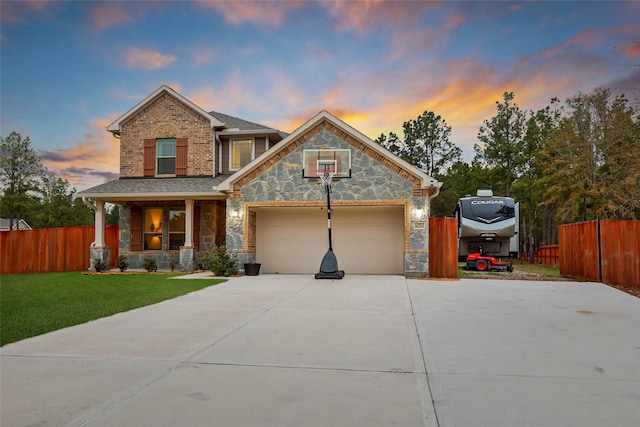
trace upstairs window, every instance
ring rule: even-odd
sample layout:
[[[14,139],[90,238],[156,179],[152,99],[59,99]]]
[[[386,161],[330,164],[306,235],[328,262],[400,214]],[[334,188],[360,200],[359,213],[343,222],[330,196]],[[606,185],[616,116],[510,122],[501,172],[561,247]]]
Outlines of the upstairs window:
[[[248,164],[252,160],[253,154],[253,143],[251,139],[245,140],[231,140],[231,170],[237,170],[243,167]]]
[[[156,175],[176,175],[176,139],[170,138],[165,139],[156,139]]]

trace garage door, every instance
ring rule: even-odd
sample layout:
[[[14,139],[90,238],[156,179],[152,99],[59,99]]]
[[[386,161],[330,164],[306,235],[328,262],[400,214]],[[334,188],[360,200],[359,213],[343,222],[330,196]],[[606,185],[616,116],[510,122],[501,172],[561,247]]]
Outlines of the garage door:
[[[402,207],[334,207],[332,214],[332,226],[333,248],[338,260],[339,267],[348,274],[403,274],[404,218]],[[257,262],[262,263],[261,272],[268,273],[317,273],[322,259],[328,248],[327,217],[326,209],[322,209],[317,208],[257,208],[256,231],[256,242]]]

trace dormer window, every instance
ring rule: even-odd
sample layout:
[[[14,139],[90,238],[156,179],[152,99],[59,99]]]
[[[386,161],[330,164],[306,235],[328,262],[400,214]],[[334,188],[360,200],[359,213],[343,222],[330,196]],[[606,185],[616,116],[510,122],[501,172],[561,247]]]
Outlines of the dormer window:
[[[254,151],[253,143],[252,139],[244,139],[240,140],[231,140],[231,153],[230,170],[238,170],[248,164],[253,159]]]
[[[170,138],[156,139],[156,175],[176,175],[176,139]]]

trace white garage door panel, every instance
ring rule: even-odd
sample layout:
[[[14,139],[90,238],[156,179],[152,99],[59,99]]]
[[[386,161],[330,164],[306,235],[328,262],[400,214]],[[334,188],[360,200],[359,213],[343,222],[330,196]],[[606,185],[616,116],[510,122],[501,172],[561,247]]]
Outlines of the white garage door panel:
[[[268,273],[308,273],[318,269],[323,255],[327,248],[326,243],[323,248],[320,242],[327,242],[326,221],[326,212],[318,209],[300,208],[272,208],[259,210],[257,214],[256,242],[257,248],[256,260],[262,264],[261,271]]]
[[[338,207],[333,209],[332,218],[332,226],[333,248],[338,260],[340,268],[349,274],[403,274],[404,225],[402,207]],[[327,218],[326,209],[312,208],[264,208],[258,210],[257,221],[257,260],[262,263],[261,271],[268,273],[314,273],[318,272],[321,261],[328,248]]]

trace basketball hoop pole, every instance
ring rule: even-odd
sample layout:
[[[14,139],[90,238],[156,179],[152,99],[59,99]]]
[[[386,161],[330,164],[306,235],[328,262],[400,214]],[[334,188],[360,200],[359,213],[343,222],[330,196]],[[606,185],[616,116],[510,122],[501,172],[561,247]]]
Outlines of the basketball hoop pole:
[[[331,218],[331,199],[330,195],[331,191],[331,181],[333,177],[332,173],[325,171],[324,174],[320,173],[319,174],[326,192],[327,202],[328,230],[329,248],[322,261],[320,268],[320,272],[315,275],[315,279],[342,279],[344,276],[344,271],[338,269],[337,258],[333,252],[332,245]]]
[[[326,191],[327,203],[328,226],[328,228],[329,250],[332,251],[332,242],[331,219],[331,196],[330,198],[331,190],[331,181],[332,177],[329,175],[328,181],[329,182],[324,185]]]

